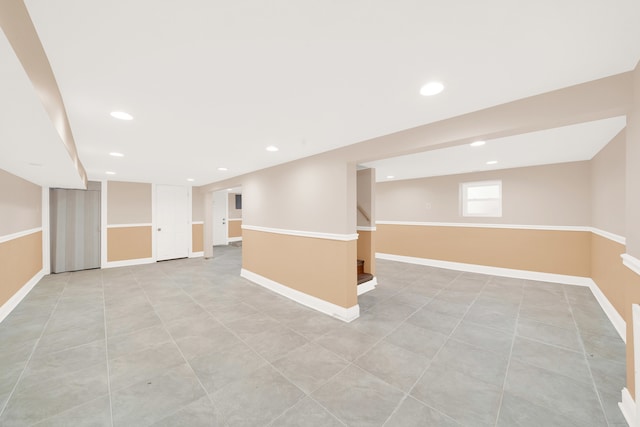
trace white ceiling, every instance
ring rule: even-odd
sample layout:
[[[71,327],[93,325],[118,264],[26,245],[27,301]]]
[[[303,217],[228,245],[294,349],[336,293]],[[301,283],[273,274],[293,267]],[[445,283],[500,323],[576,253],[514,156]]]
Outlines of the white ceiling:
[[[631,70],[640,58],[640,1],[581,0],[518,2],[503,0],[440,2],[417,0],[368,0],[330,1],[280,0],[275,2],[186,0],[178,2],[151,0],[123,1],[25,0],[51,64],[64,100],[80,157],[90,179],[111,179],[181,184],[194,177],[193,186],[210,183],[261,168],[521,98]],[[0,165],[13,173],[22,169],[10,165],[32,162],[52,132],[25,141],[26,152]],[[444,93],[427,99],[418,94],[421,85],[436,78],[446,85]],[[15,98],[26,96],[24,92],[3,92],[0,113],[11,109]],[[28,105],[19,114],[45,128],[35,105]],[[136,118],[131,122],[119,121],[108,116],[112,110],[125,110]],[[64,179],[63,161],[49,176],[52,181]],[[0,61],[11,56],[5,43],[0,45]],[[272,144],[281,148],[276,154],[263,149]],[[107,155],[111,150],[126,154],[122,159]],[[3,126],[21,129],[3,118]],[[2,140],[3,158],[8,145]],[[107,170],[117,172],[114,176],[104,175]],[[21,77],[8,75],[12,82]],[[2,90],[14,84],[3,83]]]
[[[424,152],[412,155],[401,156],[362,164],[363,166],[376,169],[376,182],[493,170],[586,160],[590,160],[626,126],[626,117],[617,117],[580,124],[485,141],[485,145],[474,147],[468,144]],[[497,164],[487,165],[486,161],[497,161]]]

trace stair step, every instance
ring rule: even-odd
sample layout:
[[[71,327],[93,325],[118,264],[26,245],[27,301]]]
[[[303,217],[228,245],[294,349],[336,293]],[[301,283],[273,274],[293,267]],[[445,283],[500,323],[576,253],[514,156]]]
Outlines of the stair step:
[[[373,279],[374,276],[372,274],[368,273],[359,273],[358,276],[358,285]]]
[[[363,266],[364,264],[364,260],[358,259],[357,261],[357,265],[359,266]]]

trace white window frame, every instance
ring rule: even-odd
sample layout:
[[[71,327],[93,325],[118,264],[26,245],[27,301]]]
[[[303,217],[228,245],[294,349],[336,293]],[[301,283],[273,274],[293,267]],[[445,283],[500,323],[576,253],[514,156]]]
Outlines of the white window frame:
[[[502,217],[502,180],[491,180],[489,181],[466,182],[460,183],[460,212],[463,217]],[[468,189],[475,187],[493,186],[498,185],[499,197],[497,198],[473,199],[467,199]],[[468,203],[474,200],[497,201],[498,205],[497,211],[484,214],[468,213]]]

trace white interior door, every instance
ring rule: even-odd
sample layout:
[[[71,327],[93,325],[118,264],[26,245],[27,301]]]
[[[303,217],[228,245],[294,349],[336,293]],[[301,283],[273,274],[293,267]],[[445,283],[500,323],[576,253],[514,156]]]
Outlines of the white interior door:
[[[228,227],[227,223],[228,207],[228,193],[224,191],[216,192],[213,195],[213,245],[228,245]]]
[[[157,225],[156,234],[156,238],[157,260],[164,260],[189,257],[189,240],[190,224],[188,216],[188,206],[189,200],[187,188],[180,186],[158,185],[156,188],[156,220]]]

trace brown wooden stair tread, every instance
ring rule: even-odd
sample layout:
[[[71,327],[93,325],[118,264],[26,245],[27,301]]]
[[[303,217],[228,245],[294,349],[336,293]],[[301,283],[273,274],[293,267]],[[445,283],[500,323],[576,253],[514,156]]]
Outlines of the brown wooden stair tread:
[[[372,279],[373,279],[374,276],[372,274],[368,273],[359,273],[358,276],[358,285],[359,285]]]

